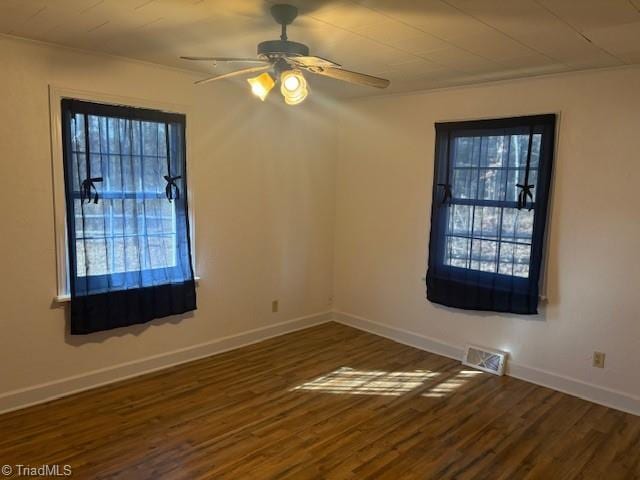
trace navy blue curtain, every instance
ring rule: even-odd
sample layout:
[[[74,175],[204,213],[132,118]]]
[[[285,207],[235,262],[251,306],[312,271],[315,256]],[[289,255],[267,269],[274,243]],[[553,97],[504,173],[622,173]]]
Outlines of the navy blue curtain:
[[[427,298],[435,303],[464,309],[529,314],[537,314],[540,277],[554,147],[555,115],[539,115],[526,117],[436,124],[436,142],[428,268],[426,280]]]
[[[98,104],[64,98],[62,107],[71,303],[71,334],[83,334],[135,324],[196,309],[195,281],[192,266],[186,184],[185,115],[127,107]]]

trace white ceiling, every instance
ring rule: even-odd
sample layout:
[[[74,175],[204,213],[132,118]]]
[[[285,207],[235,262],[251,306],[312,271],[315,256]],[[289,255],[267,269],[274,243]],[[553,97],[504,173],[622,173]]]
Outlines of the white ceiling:
[[[566,71],[640,63],[640,0],[288,0],[300,8],[300,16],[289,30],[289,38],[309,45],[311,53],[335,60],[346,68],[389,78],[393,84],[387,91],[400,92]],[[0,0],[0,32],[78,48],[103,52],[206,73],[227,71],[228,67],[182,61],[178,57],[183,55],[254,56],[257,42],[279,37],[279,29],[267,12],[273,0]],[[354,96],[381,93],[375,89],[315,77],[311,84],[332,94]],[[216,88],[212,84],[201,88]]]

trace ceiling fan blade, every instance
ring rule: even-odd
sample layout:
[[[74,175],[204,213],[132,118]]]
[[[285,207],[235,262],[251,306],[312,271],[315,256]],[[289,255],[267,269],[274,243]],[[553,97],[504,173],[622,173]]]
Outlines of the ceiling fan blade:
[[[256,58],[232,57],[204,57],[194,56],[181,56],[180,58],[184,60],[197,61],[204,61],[217,63],[218,62],[243,63],[259,63],[263,64],[265,63],[269,63],[268,61]]]
[[[293,56],[291,57],[287,57],[286,61],[291,64],[302,67],[320,67],[324,68],[333,67],[340,67],[341,65],[327,59],[321,57],[315,56]]]
[[[270,69],[272,65],[264,65],[256,67],[250,67],[216,76],[211,77],[196,81],[195,84],[199,85],[219,80],[252,73],[263,71]]]
[[[316,68],[309,68],[308,71],[317,74],[359,85],[364,85],[379,88],[387,88],[390,84],[389,80],[369,75],[333,67],[320,67]]]

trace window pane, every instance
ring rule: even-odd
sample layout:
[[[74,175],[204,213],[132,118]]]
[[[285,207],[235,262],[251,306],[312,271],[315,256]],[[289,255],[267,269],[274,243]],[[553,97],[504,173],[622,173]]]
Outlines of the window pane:
[[[106,274],[108,271],[107,259],[108,255],[107,243],[104,238],[101,239],[94,239],[76,240],[76,247],[77,251],[82,251],[83,262],[80,264],[80,255],[77,256],[77,271],[78,277],[102,275]]]
[[[509,168],[525,168],[528,154],[528,149],[529,135],[514,135],[510,137]],[[534,134],[533,137],[532,150],[530,166],[534,168],[538,168],[541,142],[541,134]]]
[[[121,192],[123,189],[124,182],[123,171],[123,159],[120,155],[112,154],[106,158],[107,166],[107,171],[108,173],[105,179],[104,186],[111,191]]]
[[[506,208],[503,210],[502,229],[502,239],[514,242],[523,243],[531,243],[533,230],[534,211],[525,210],[525,209],[520,210],[513,208]]]
[[[480,159],[480,166],[487,167],[506,167],[506,156],[508,137],[502,136],[492,136],[483,138],[486,145],[486,149],[482,151],[484,152]]]
[[[470,206],[466,205],[451,205],[448,209],[445,252],[445,265],[475,270],[527,277],[531,243],[532,239],[534,211],[511,208]]]
[[[527,245],[516,245],[514,251],[514,270],[513,275],[521,277],[528,277],[529,273],[530,253],[531,247]]]
[[[496,207],[475,207],[475,212],[473,224],[473,235],[476,238],[491,239],[498,239],[500,216],[500,208]]]
[[[478,156],[480,139],[472,137],[459,137],[455,139],[453,151],[453,156],[454,160],[451,165],[454,167],[472,167],[478,165]]]
[[[123,271],[130,271],[134,272],[148,268],[145,256],[142,252],[144,251],[144,238],[137,236],[124,237],[124,250],[120,252],[121,256],[126,257],[126,261],[122,261],[123,267]]]
[[[500,246],[499,267],[498,273],[506,275],[513,275],[513,268],[514,250],[515,246],[514,244],[506,243],[502,242]]]
[[[512,275],[527,278],[529,274],[530,253],[531,249],[530,245],[519,245],[502,242],[500,248],[500,256],[499,273],[507,275]]]
[[[103,175],[102,160],[103,158],[101,154],[92,150],[90,156],[91,162],[90,166],[91,170],[91,178],[104,176]],[[96,183],[96,187],[103,187],[102,183]]]
[[[521,188],[516,186],[519,184],[523,185],[525,178],[525,169],[513,170],[509,168],[508,174],[506,200],[509,201],[516,202],[518,198]],[[535,201],[536,196],[538,172],[537,169],[530,169],[528,183],[535,186],[531,191]],[[529,203],[532,199],[527,199]]]
[[[161,137],[164,146],[164,126],[162,126],[162,138],[160,135],[160,127],[157,123],[147,122],[142,122],[143,150],[143,155],[151,155],[155,156],[158,155],[160,139]]]
[[[145,228],[148,235],[174,233],[175,211],[173,207],[173,203],[168,202],[165,197],[160,199],[148,199],[143,201],[137,202],[138,209],[144,209],[146,223]]]
[[[74,114],[71,124],[71,140],[72,150],[75,152],[85,152],[85,137],[84,126],[85,116],[81,114]]]
[[[86,172],[86,157],[84,153],[73,153],[72,156],[72,160],[74,167],[74,174],[72,180],[72,186],[74,191],[79,192],[82,181],[87,177]]]
[[[136,235],[132,236],[123,236],[105,237],[101,239],[76,240],[76,253],[78,276],[98,276],[161,268],[169,268],[177,265],[177,251],[174,235],[167,235],[145,236]]]
[[[132,121],[126,130],[130,138],[130,152],[132,155],[139,156],[142,151],[141,146],[142,126],[142,122],[138,121]]]
[[[159,193],[164,192],[166,184],[164,177],[167,173],[166,156],[159,157],[147,156],[145,155],[142,159],[142,187],[145,192],[154,192]]]
[[[472,243],[471,260],[471,269],[489,272],[496,272],[497,266],[498,242],[494,241],[476,240],[474,239]]]
[[[80,238],[84,237],[89,238],[101,238],[105,236],[107,227],[105,223],[105,212],[107,207],[104,202],[100,202],[97,204],[90,202],[86,202],[82,205],[79,199],[76,204],[80,206],[80,210],[76,210],[76,224],[80,224],[81,228],[76,228],[76,238]]]
[[[473,212],[474,206],[456,205],[452,205],[448,211],[448,229],[447,233],[452,233],[456,235],[467,236],[471,236],[472,230]]]
[[[464,268],[468,267],[468,262],[470,254],[470,240],[465,238],[452,237],[448,236],[446,241],[445,252],[445,264],[447,265]]]
[[[532,149],[532,153],[530,165],[531,168],[538,168],[540,155],[541,144],[542,134],[534,134],[533,136]]]
[[[497,169],[480,169],[479,178],[479,189],[477,199],[486,200],[501,201],[504,197],[504,190],[505,186],[504,175],[505,170]]]
[[[452,194],[454,198],[467,199],[474,199],[477,197],[478,177],[478,170],[465,168],[465,169],[453,169]]]
[[[92,115],[88,115],[89,139],[90,152],[94,153],[100,153],[100,134],[99,117]]]
[[[149,251],[150,268],[164,268],[176,265],[175,252],[175,243],[173,240],[173,236],[164,236],[158,235],[156,236],[151,236],[147,237],[147,247]]]

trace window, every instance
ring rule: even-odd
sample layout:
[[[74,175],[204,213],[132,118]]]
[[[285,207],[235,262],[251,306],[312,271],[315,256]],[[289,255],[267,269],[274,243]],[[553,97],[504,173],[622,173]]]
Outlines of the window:
[[[186,185],[185,115],[150,110],[64,99],[62,103],[62,123],[71,300],[71,333],[87,333],[124,326],[195,309],[195,288],[191,257]]]
[[[427,285],[427,297],[433,302],[460,308],[531,314],[537,313],[538,287],[554,145],[555,114],[507,119],[436,124],[436,153]]]

